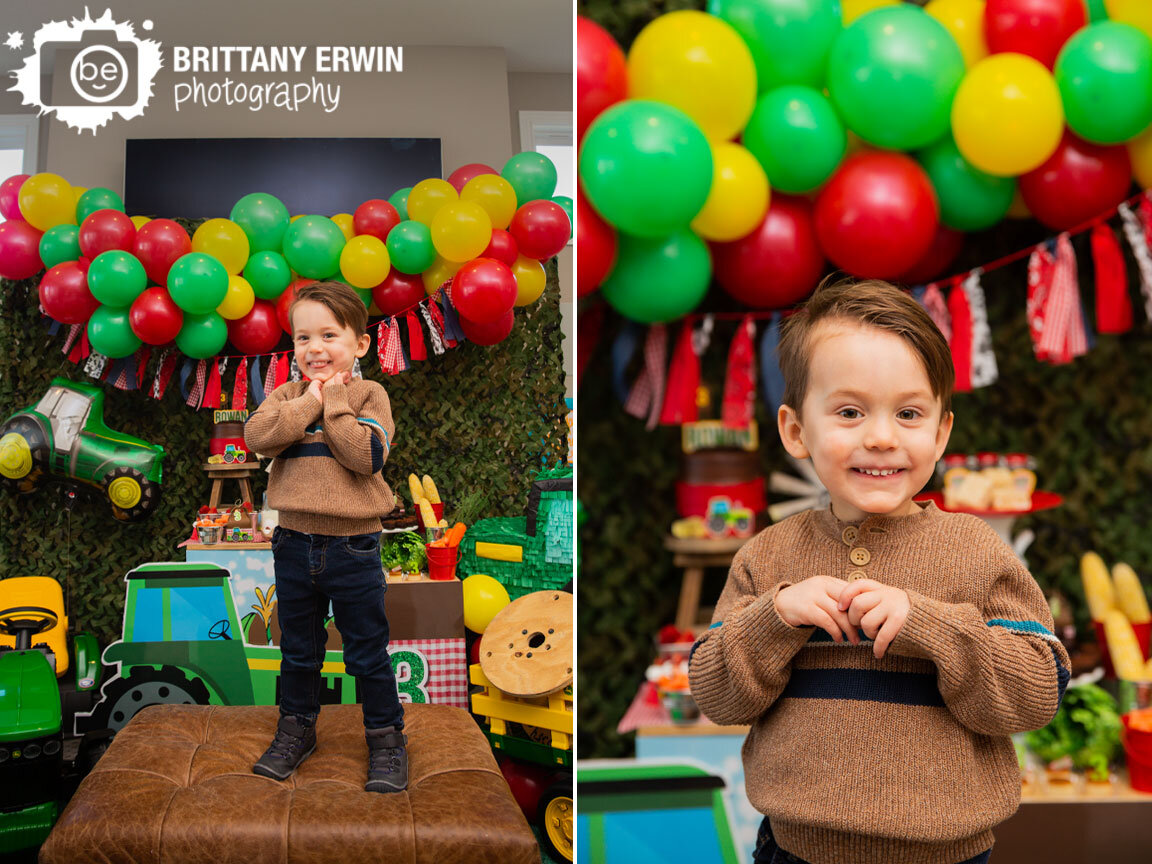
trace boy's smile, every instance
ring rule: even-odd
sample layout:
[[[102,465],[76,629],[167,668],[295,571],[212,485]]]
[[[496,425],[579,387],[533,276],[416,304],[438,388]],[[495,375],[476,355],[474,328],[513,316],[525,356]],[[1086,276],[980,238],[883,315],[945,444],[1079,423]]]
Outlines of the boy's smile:
[[[779,417],[780,434],[786,448],[795,458],[811,457],[816,472],[830,493],[833,513],[843,521],[859,521],[872,514],[905,515],[914,511],[913,497],[925,486],[946,446],[952,425],[952,415],[942,418],[940,399],[934,395],[922,361],[902,337],[881,329],[845,321],[832,320],[820,324],[811,334],[811,355],[807,390],[800,415],[791,406],[781,406]]]
[[[366,333],[358,338],[351,328],[339,323],[329,308],[322,303],[310,300],[296,302],[292,309],[293,338],[295,358],[302,373],[310,379],[324,383],[342,372],[352,370],[355,359],[365,355],[370,345],[370,338]]]

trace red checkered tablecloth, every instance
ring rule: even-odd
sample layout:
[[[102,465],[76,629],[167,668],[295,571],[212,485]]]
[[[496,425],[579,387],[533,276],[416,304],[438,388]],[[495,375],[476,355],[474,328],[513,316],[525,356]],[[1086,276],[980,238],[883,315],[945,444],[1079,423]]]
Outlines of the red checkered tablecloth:
[[[398,640],[390,642],[389,646],[401,701],[451,705],[451,706],[469,709],[466,645],[464,637],[448,639]]]
[[[647,726],[674,726],[670,716],[661,703],[654,683],[646,681],[642,684],[628,709],[618,724],[617,729],[619,735]],[[716,725],[702,715],[699,720],[689,725]]]

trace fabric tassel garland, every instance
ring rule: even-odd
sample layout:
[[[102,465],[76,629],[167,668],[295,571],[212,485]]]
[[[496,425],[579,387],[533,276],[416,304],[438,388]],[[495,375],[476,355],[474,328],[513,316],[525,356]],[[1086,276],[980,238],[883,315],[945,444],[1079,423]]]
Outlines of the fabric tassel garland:
[[[613,391],[621,406],[628,402],[628,385],[626,379],[626,371],[637,349],[639,342],[640,326],[633,321],[625,320],[613,343],[611,351],[612,381]]]
[[[227,359],[216,361],[209,360],[209,376],[204,391],[200,407],[215,410],[221,407],[220,398],[222,387],[222,376]]]
[[[458,343],[447,330],[447,325],[444,315],[442,306],[435,298],[431,298],[427,305],[427,311],[435,323],[443,344],[446,349],[454,348]]]
[[[289,380],[293,382],[298,382],[302,380],[302,373],[297,363],[294,353],[290,354],[287,354],[289,367]]]
[[[1090,241],[1095,273],[1095,314],[1098,333],[1114,334],[1127,332],[1133,327],[1133,310],[1128,291],[1126,264],[1113,228],[1107,223],[1100,223],[1092,229]]]
[[[1144,303],[1145,318],[1152,321],[1152,252],[1147,241],[1144,229],[1139,218],[1126,203],[1121,203],[1118,208],[1122,221],[1123,232],[1136,260],[1140,277],[1140,288]]]
[[[137,352],[137,364],[135,381],[134,385],[131,389],[138,390],[143,387],[149,361],[150,361],[152,350],[149,346],[145,345]]]
[[[254,402],[257,407],[263,402],[266,397],[266,393],[260,370],[260,358],[257,356],[253,358],[249,374],[250,393]]]
[[[971,348],[971,366],[970,381],[973,388],[991,386],[998,378],[998,367],[992,344],[991,328],[988,321],[985,296],[980,279],[983,270],[977,268],[969,273],[962,285],[968,305],[972,339]]]
[[[279,356],[276,368],[274,384],[274,388],[282,385],[289,380],[290,372],[290,355],[286,352]]]
[[[240,357],[233,383],[231,406],[232,410],[245,410],[247,403],[247,393],[248,389],[247,372],[248,361],[247,357]]]
[[[1055,270],[1055,257],[1045,245],[1036,246],[1029,259],[1026,312],[1033,349],[1038,360],[1046,360],[1040,344],[1045,325],[1046,306]]]
[[[404,370],[404,364],[398,323],[395,318],[387,319],[386,333],[383,337],[383,347],[380,351],[380,358],[381,368],[384,373],[390,375],[395,375]]]
[[[776,417],[783,403],[785,382],[779,366],[778,349],[782,317],[780,312],[774,312],[765,328],[760,344],[760,363],[763,398],[771,410],[771,419]]]
[[[435,322],[432,314],[429,310],[428,306],[433,304],[420,303],[418,307],[420,314],[423,318],[429,334],[429,340],[432,346],[433,353],[438,356],[444,353],[445,349],[439,329]]]
[[[106,379],[115,388],[121,390],[127,390],[128,366],[130,358],[126,357],[113,360],[108,366]]]
[[[664,324],[655,324],[650,327],[645,341],[644,352],[645,366],[635,383],[625,405],[625,412],[642,420],[647,414],[646,428],[650,430],[656,427],[663,401],[665,363],[667,351],[667,332]]]
[[[947,302],[952,331],[949,343],[951,349],[955,371],[955,392],[970,392],[972,388],[972,327],[971,314],[966,293],[958,279],[953,281],[953,286],[948,295]]]
[[[443,311],[445,326],[445,332],[451,337],[453,345],[466,340],[466,338],[460,325],[457,311],[445,294],[443,301]]]
[[[92,353],[88,339],[86,327],[82,325],[76,325],[80,327],[80,338],[73,346],[71,350],[68,354],[68,361],[78,364]]]
[[[207,361],[203,360],[199,360],[196,364],[195,371],[195,382],[192,386],[186,399],[186,404],[190,407],[196,407],[200,405],[207,378]]]
[[[101,379],[106,370],[108,358],[97,352],[91,352],[87,357],[84,367],[84,372],[90,377],[96,379]]]
[[[409,355],[412,361],[423,361],[427,359],[426,347],[424,343],[422,329],[415,310],[410,310],[405,314],[409,340]]]
[[[1027,312],[1035,353],[1039,360],[1055,364],[1064,364],[1087,352],[1088,344],[1076,273],[1076,260],[1068,234],[1062,234],[1057,238],[1055,254],[1047,247],[1037,247],[1030,258]]]
[[[729,349],[721,413],[723,425],[730,428],[747,428],[753,418],[755,399],[755,385],[754,344],[755,326],[751,316],[746,315],[741,321]]]
[[[931,283],[925,287],[922,297],[917,298],[940,330],[946,341],[951,342],[952,330],[951,319],[948,309],[948,304],[945,299],[938,283]]]
[[[179,356],[173,348],[166,348],[161,356],[153,382],[151,393],[152,397],[158,400],[162,398],[179,361]]]
[[[76,343],[82,329],[82,325],[76,324],[71,325],[63,348],[61,353],[68,355],[71,350]]]
[[[659,422],[663,425],[679,425],[697,420],[696,392],[700,382],[700,361],[693,348],[693,326],[690,317],[682,323],[668,373],[664,399]],[[598,304],[594,308],[600,311],[604,308],[603,304]]]
[[[277,373],[278,357],[275,353],[270,356],[263,383],[263,390],[266,396],[272,393],[276,386],[275,381]]]

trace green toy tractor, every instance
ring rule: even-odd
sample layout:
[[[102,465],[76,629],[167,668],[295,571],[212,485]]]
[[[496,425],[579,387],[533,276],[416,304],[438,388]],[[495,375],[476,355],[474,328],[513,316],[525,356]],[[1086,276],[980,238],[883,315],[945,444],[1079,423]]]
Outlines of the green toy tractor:
[[[48,478],[77,481],[100,490],[110,502],[115,518],[122,521],[139,521],[150,515],[160,503],[163,448],[106,428],[103,419],[103,392],[99,387],[55,377],[46,394],[34,405],[12,415],[0,427],[0,480],[5,480],[23,494],[33,494]]]

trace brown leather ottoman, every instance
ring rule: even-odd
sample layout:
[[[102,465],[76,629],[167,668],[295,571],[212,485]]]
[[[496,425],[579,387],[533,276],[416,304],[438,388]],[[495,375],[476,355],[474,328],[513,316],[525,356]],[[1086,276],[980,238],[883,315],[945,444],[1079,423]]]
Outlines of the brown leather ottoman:
[[[40,852],[40,864],[118,864],[181,864],[187,862],[266,864],[329,862],[439,864],[489,862],[496,864],[539,864],[538,845],[502,776],[483,734],[465,710],[439,705],[406,705],[410,778],[407,792],[388,795],[363,791],[368,757],[359,705],[325,705],[317,723],[318,747],[292,778],[280,782],[252,774],[250,769],[273,737],[279,711],[275,706],[158,705],[144,709],[125,726],[73,797]]]

